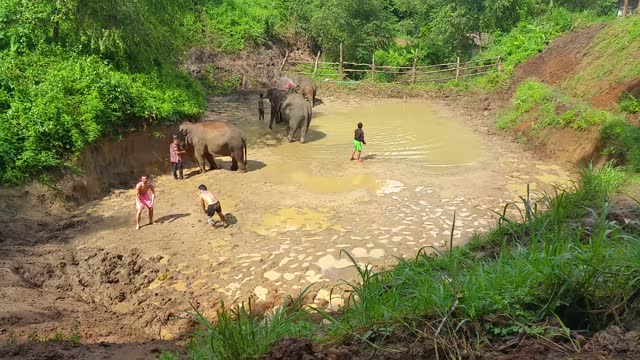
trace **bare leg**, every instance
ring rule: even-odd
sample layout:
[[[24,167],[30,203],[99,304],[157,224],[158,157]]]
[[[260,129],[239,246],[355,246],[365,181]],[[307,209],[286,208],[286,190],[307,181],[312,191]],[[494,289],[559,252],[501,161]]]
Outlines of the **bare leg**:
[[[150,208],[148,209],[149,213],[149,225],[150,225],[154,224],[153,219],[153,208]]]
[[[136,230],[140,229],[140,220],[143,209],[137,209],[136,220]]]
[[[362,162],[364,160],[361,160],[361,152],[357,152],[357,160],[358,162]]]
[[[354,156],[356,152],[356,150],[353,150],[350,160],[353,160],[351,161],[355,160],[354,157]]]
[[[210,218],[209,216],[208,222],[211,226],[211,229],[214,230],[215,230],[215,225],[216,221],[214,219],[212,215]]]
[[[223,213],[221,211],[216,213],[218,214],[218,215],[221,219],[223,223],[225,228],[229,226]]]

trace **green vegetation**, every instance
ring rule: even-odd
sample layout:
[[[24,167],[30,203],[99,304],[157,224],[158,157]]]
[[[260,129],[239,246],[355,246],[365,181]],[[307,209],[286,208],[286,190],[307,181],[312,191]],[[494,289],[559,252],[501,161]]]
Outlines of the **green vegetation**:
[[[193,314],[203,328],[197,332],[189,349],[191,358],[254,358],[279,339],[286,336],[314,337],[324,342],[339,343],[355,338],[362,343],[384,348],[385,342],[401,337],[408,342],[429,340],[450,356],[455,356],[457,343],[465,342],[476,352],[490,339],[516,334],[537,338],[563,338],[578,347],[579,343],[571,338],[570,331],[580,329],[596,331],[614,323],[624,323],[637,317],[640,306],[638,280],[640,276],[640,229],[634,224],[619,224],[607,220],[609,196],[624,186],[628,178],[622,170],[609,163],[601,169],[584,168],[580,181],[572,188],[545,195],[536,203],[522,197],[522,204],[509,204],[500,216],[496,229],[484,235],[478,235],[466,246],[432,254],[422,251],[412,259],[400,259],[397,265],[386,271],[374,271],[370,266],[358,267],[359,281],[347,284],[350,289],[345,309],[336,315],[315,309],[330,325],[319,325],[310,320],[307,311],[299,306],[303,293],[293,307],[289,302],[267,318],[253,317],[243,307],[219,310],[217,324],[211,324],[198,313]],[[518,222],[508,217],[509,209],[519,214]],[[547,319],[558,319],[561,325],[553,326]]]
[[[174,122],[184,117],[197,116],[205,109],[204,94],[199,85],[176,67],[178,55],[189,43],[188,28],[183,25],[192,1],[94,1],[86,2],[64,1],[36,1],[0,0],[0,183],[17,184],[51,170],[74,168],[76,158],[86,145],[106,136],[118,136],[143,124]]]
[[[602,142],[607,145],[605,152],[627,162],[636,172],[640,172],[640,128],[629,123],[623,119],[619,119],[608,123],[602,127],[601,132]]]
[[[599,33],[592,42],[588,52],[588,56],[584,59],[583,64],[575,76],[563,85],[563,89],[568,90],[574,97],[587,98],[595,97],[609,90],[614,85],[640,77],[640,64],[637,60],[640,55],[640,16],[628,17],[623,21],[616,21]]]
[[[635,98],[634,96],[628,93],[623,93],[620,103],[618,105],[618,109],[621,111],[633,114],[640,112],[640,99]]]
[[[532,129],[539,129],[549,126],[562,127],[568,127],[578,130],[584,130],[594,126],[606,124],[613,121],[620,120],[621,116],[605,111],[596,109],[584,101],[580,101],[565,95],[551,87],[535,81],[529,80],[519,85],[512,100],[512,106],[499,116],[496,126],[500,129],[511,128],[524,121],[532,121]]]
[[[577,12],[572,12],[565,8],[556,8],[540,17],[519,22],[510,32],[503,34],[497,34],[495,39],[486,50],[481,53],[479,57],[491,58],[501,56],[505,67],[503,72],[496,72],[476,80],[481,87],[493,88],[505,83],[510,77],[515,67],[543,51],[550,42],[563,33],[581,28],[591,24],[608,21],[610,17],[598,15],[601,14],[593,11]]]
[[[207,43],[224,52],[232,52],[240,50],[250,45],[259,45],[271,37],[285,34],[292,27],[287,25],[286,0],[222,0],[218,1],[203,1],[202,10]]]
[[[196,332],[188,348],[192,359],[217,359],[228,360],[256,358],[267,351],[275,342],[286,337],[310,337],[315,329],[315,325],[307,321],[310,317],[307,309],[303,308],[302,301],[306,291],[294,300],[289,299],[283,304],[266,317],[256,316],[252,311],[250,300],[247,307],[243,304],[232,309],[225,308],[224,303],[216,313],[217,321],[215,325],[210,322],[196,309],[190,314],[195,319],[202,329]]]

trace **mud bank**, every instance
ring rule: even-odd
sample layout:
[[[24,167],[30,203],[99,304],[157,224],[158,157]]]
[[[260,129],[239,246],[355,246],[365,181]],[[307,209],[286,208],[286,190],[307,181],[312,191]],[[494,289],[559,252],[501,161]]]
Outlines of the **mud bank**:
[[[134,185],[137,179],[143,174],[155,175],[165,173],[170,170],[169,155],[169,146],[172,134],[177,134],[178,124],[170,126],[164,126],[142,129],[127,133],[121,139],[107,138],[101,140],[94,144],[88,145],[80,156],[79,163],[81,174],[63,179],[58,185],[66,200],[80,205],[109,193],[113,189],[129,188]]]

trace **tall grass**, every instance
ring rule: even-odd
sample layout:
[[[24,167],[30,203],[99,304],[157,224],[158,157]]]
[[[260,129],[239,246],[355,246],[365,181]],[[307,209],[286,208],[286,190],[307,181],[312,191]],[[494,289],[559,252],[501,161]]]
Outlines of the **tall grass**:
[[[370,265],[359,266],[351,256],[359,279],[347,282],[346,307],[337,315],[314,309],[330,324],[323,331],[325,342],[343,342],[354,338],[379,350],[401,352],[402,348],[385,349],[385,343],[391,341],[432,343],[435,351],[449,357],[460,357],[463,351],[474,352],[491,338],[520,335],[546,339],[559,335],[570,338],[573,329],[597,330],[614,323],[623,323],[638,316],[640,305],[640,240],[637,226],[607,221],[608,197],[624,185],[626,177],[621,170],[608,163],[600,169],[588,167],[573,187],[543,195],[536,204],[528,196],[509,206],[502,212],[496,229],[485,235],[477,235],[469,246],[453,247],[454,220],[449,249],[424,248],[412,259],[398,258],[398,264],[387,270],[375,272]],[[312,336],[314,327],[306,321],[308,312],[301,307],[300,298],[291,306],[283,307],[267,320],[254,318],[242,306],[230,312],[223,307],[214,326],[197,311],[194,316],[204,329],[196,333],[191,351],[194,358],[242,359],[256,357],[283,336]],[[514,207],[520,218],[509,218],[506,211]],[[549,319],[557,319],[558,326],[549,325]]]
[[[579,131],[606,124],[623,119],[621,115],[597,109],[586,102],[573,98],[552,87],[533,80],[527,80],[518,86],[512,101],[512,105],[499,115],[496,125],[499,129],[511,128],[526,120],[531,120],[533,129],[540,129],[547,127],[571,128]]]
[[[250,300],[245,307],[244,303],[232,308],[226,308],[223,302],[220,309],[216,311],[216,322],[212,323],[196,307],[189,313],[199,326],[188,348],[191,359],[212,359],[231,360],[256,358],[265,352],[277,341],[286,337],[311,337],[315,329],[315,325],[307,321],[309,312],[301,306],[305,291],[299,297],[293,300],[288,298],[283,305],[266,314],[254,314]]]

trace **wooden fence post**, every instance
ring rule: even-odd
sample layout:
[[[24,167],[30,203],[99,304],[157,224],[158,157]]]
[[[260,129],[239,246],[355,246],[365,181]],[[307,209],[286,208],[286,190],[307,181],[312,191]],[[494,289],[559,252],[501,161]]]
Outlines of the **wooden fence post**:
[[[342,80],[343,80],[344,75],[343,72],[343,45],[344,44],[340,43],[339,48],[339,79]]]
[[[412,71],[412,84],[415,84],[416,80],[416,68],[418,52],[418,49],[415,49],[413,62]]]
[[[280,73],[282,73],[282,71],[287,60],[289,52],[288,53],[288,49],[287,48],[285,56],[280,67]]]
[[[314,66],[313,75],[314,76],[315,76],[317,71],[318,63],[320,55],[320,51],[319,51],[316,58]]]
[[[374,83],[375,81],[375,74],[376,70],[375,59],[375,52],[372,56],[371,74],[371,79]]]
[[[501,56],[498,56],[496,63],[498,71],[501,72],[503,71],[503,61]]]
[[[628,7],[628,0],[624,0],[622,15],[622,18],[625,18],[626,16],[627,11]]]
[[[460,57],[457,57],[456,68],[456,80],[458,80],[460,75]]]

